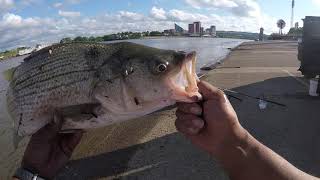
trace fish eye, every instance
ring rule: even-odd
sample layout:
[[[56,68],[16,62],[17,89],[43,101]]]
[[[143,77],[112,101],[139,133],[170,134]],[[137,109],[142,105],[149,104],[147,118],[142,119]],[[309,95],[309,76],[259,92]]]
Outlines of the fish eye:
[[[157,65],[155,70],[157,71],[155,72],[161,73],[165,72],[167,69],[167,64],[162,63]]]

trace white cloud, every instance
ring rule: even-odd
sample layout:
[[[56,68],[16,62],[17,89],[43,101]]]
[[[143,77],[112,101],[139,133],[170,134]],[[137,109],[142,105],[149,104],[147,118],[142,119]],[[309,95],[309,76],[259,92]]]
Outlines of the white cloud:
[[[320,0],[312,0],[312,3],[318,6],[320,6]]]
[[[81,13],[80,12],[72,11],[65,11],[59,10],[58,13],[60,16],[65,17],[77,17],[81,16]]]
[[[7,13],[3,15],[2,20],[0,25],[10,27],[17,27],[21,28],[22,27],[38,25],[38,22],[33,18],[29,18],[23,19],[21,16],[10,13]]]
[[[199,9],[203,7],[209,7],[207,6],[216,7],[237,7],[237,4],[231,0],[186,0],[187,3],[196,8]]]
[[[156,19],[162,20],[166,20],[167,19],[165,10],[162,8],[152,7],[151,11],[150,12],[151,16]]]
[[[185,0],[185,2],[193,7],[198,9],[203,8],[216,8],[223,9],[237,16],[245,17],[248,16],[255,16],[260,13],[260,7],[256,1],[257,0]]]
[[[63,6],[63,3],[59,2],[56,3],[55,4],[54,2],[53,7],[58,8],[59,8]]]
[[[144,16],[144,15],[137,13],[126,11],[119,11],[119,17],[122,18],[127,19],[131,21],[136,21],[143,20]]]
[[[181,10],[173,9],[168,12],[168,16],[172,21],[183,22],[190,22],[188,23],[195,21],[208,21],[209,17],[205,15],[196,13],[189,13]]]
[[[12,0],[0,0],[0,14],[4,12],[5,11],[6,11],[14,6],[14,1]]]

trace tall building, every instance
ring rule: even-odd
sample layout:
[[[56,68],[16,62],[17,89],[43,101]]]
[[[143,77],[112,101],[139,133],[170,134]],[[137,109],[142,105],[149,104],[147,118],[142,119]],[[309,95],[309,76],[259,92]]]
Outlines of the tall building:
[[[184,31],[184,29],[178,25],[176,23],[175,25],[175,32],[179,33],[183,33]]]
[[[201,32],[201,22],[194,22],[195,30],[195,34],[200,34]]]
[[[194,24],[189,24],[188,29],[189,34],[194,34],[195,32],[195,28]]]
[[[212,36],[216,36],[216,26],[211,26],[210,29],[210,35]]]
[[[259,37],[259,41],[263,41],[264,39],[264,28],[261,27],[260,30]]]

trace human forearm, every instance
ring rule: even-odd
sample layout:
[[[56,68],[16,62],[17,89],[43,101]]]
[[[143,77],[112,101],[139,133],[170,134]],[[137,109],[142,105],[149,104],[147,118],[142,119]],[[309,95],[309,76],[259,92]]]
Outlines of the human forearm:
[[[223,149],[219,155],[215,156],[220,162],[228,173],[232,180],[253,180],[257,179],[262,180],[283,180],[318,179],[307,174],[301,171],[292,165],[287,161],[283,158],[259,142],[253,137],[248,133],[247,134],[246,138],[241,141],[233,146],[232,145]]]
[[[203,95],[203,102],[190,104],[184,103],[178,103],[178,109],[176,113],[177,117],[176,124],[177,130],[184,134],[194,145],[209,153],[219,161],[233,180],[283,180],[318,179],[303,172],[296,168],[284,159],[252,137],[240,124],[237,115],[228,99],[223,92],[207,83],[202,81],[198,84],[200,93]]]

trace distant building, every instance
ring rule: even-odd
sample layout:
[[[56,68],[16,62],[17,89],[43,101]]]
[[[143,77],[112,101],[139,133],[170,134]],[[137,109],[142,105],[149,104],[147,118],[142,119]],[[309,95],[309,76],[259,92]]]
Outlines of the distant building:
[[[264,39],[264,28],[261,27],[260,29],[259,40],[259,41],[263,41]]]
[[[170,31],[171,30],[164,30],[164,35],[169,35]]]
[[[210,29],[210,35],[216,37],[216,26],[211,26]]]
[[[201,34],[201,22],[194,22],[195,30],[195,34]]]
[[[204,31],[204,35],[207,36],[216,37],[216,26],[210,26],[212,27],[208,28]]]
[[[295,25],[295,29],[298,29],[299,27],[299,22],[296,22]]]
[[[193,23],[188,25],[188,31],[189,35],[194,36],[200,36],[202,33],[203,35],[203,32],[205,31],[201,30],[201,22],[195,22]]]
[[[171,35],[169,36],[171,36],[176,34],[176,30],[174,29],[166,29],[168,30],[164,30],[164,34],[167,36]]]
[[[178,25],[176,23],[175,26],[175,31],[176,33],[180,33],[180,34],[184,33],[184,29]]]
[[[190,34],[194,34],[195,32],[195,28],[194,24],[189,24],[188,27],[188,33]]]

